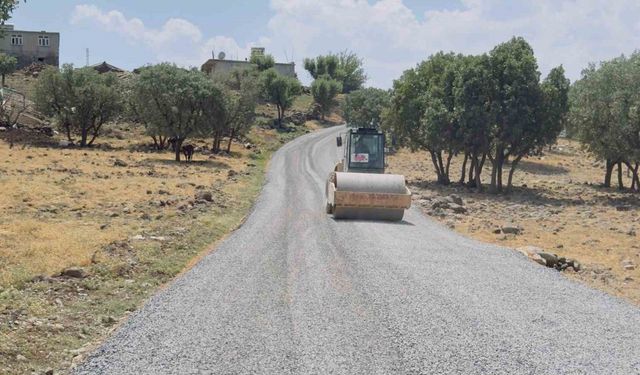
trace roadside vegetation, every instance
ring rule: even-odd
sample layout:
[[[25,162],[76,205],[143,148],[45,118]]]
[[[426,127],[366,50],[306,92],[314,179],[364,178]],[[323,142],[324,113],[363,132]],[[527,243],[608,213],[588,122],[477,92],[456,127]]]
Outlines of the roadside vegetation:
[[[260,190],[270,155],[284,143],[321,125],[310,94],[304,94],[298,79],[282,76],[273,69],[273,59],[266,58],[251,68],[212,76],[166,63],[141,67],[137,73],[100,73],[90,68],[30,66],[14,73],[8,68],[0,114],[0,185],[6,193],[0,203],[0,373],[65,372],[83,353],[101,341],[127,314],[137,309],[156,290],[210,251],[214,244],[240,224]],[[322,125],[342,122],[333,112]]]
[[[383,108],[379,126],[387,132],[397,153],[388,158],[390,172],[404,174],[414,194],[414,202],[428,214],[454,229],[477,239],[515,248],[542,264],[561,270],[567,275],[638,304],[640,300],[640,250],[636,238],[640,220],[639,180],[640,136],[638,81],[640,74],[639,53],[589,66],[583,71],[581,79],[571,84],[565,77],[562,67],[556,67],[542,80],[532,49],[523,38],[513,38],[484,55],[470,56],[440,52],[408,70],[394,83],[389,104]],[[349,95],[346,102],[345,117],[356,124],[378,124],[378,111],[371,111],[363,121],[357,115],[380,106],[371,92],[369,101]],[[618,190],[611,189],[615,179]]]

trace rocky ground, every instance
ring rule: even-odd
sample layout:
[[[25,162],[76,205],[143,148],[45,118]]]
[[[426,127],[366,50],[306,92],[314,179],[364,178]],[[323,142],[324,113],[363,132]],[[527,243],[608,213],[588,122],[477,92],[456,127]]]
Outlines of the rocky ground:
[[[509,195],[493,195],[476,191],[456,183],[446,186],[436,185],[432,164],[425,153],[411,153],[404,149],[389,157],[389,172],[405,174],[414,196],[414,202],[427,214],[459,232],[477,239],[520,250],[535,261],[557,269],[565,275],[640,305],[640,246],[636,234],[640,227],[640,195],[629,192],[602,188],[600,184],[604,175],[604,166],[580,149],[579,143],[562,138],[557,145],[543,155],[523,160],[514,177],[515,190]],[[452,165],[452,180],[458,180],[462,158],[454,158]]]

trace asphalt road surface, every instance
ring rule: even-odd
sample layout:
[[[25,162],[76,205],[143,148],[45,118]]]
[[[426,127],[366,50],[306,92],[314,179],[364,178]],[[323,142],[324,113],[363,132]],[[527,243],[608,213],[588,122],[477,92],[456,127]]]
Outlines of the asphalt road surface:
[[[200,263],[154,297],[79,367],[76,374],[546,374],[640,374],[640,309],[625,302],[566,279],[557,272],[532,263],[518,253],[462,237],[411,209],[401,223],[334,221],[324,213],[324,182],[336,159],[335,135],[345,128],[333,128],[299,138],[283,147],[272,159],[265,188],[246,223]]]

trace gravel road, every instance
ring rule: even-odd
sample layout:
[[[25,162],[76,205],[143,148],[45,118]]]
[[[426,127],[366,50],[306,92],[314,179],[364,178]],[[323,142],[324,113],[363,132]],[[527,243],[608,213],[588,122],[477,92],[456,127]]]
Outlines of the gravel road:
[[[462,237],[411,209],[401,223],[334,221],[324,213],[324,181],[336,158],[335,137],[342,128],[333,128],[305,136],[284,146],[273,158],[263,192],[245,224],[202,261],[154,297],[94,353],[73,372],[87,374],[640,374],[640,308],[563,278],[558,272],[536,265],[515,252]]]

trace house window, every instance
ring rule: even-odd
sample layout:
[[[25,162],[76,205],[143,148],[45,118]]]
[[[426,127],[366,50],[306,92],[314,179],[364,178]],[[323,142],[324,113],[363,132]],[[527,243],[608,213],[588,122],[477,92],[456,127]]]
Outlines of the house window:
[[[11,37],[11,45],[18,46],[24,45],[23,44],[23,38],[21,34],[12,34]]]
[[[38,45],[42,47],[49,47],[50,43],[49,36],[45,36],[41,35],[38,38]]]

